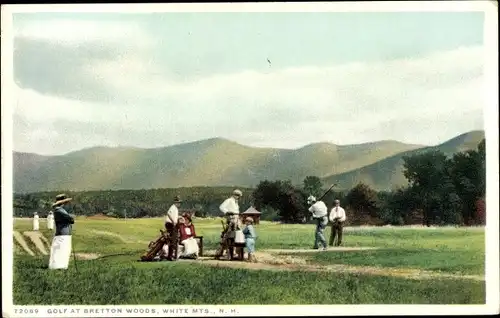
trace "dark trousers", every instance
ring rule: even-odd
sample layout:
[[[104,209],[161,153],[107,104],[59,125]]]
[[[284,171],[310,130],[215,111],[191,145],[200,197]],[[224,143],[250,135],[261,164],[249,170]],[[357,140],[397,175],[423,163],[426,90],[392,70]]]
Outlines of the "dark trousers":
[[[335,245],[338,246],[342,243],[343,226],[343,222],[333,222],[331,228],[331,233],[329,243],[330,247],[334,245],[335,238],[337,235],[337,241]]]
[[[175,250],[177,252],[178,243],[177,242],[177,229],[172,223],[166,222],[165,227],[171,238],[168,250],[168,253],[167,258],[172,259],[174,255],[173,254]]]

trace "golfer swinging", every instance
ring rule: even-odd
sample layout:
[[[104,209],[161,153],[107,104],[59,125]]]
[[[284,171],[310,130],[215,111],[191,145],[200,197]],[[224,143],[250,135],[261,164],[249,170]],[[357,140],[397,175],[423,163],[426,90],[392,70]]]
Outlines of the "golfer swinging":
[[[313,249],[319,249],[319,242],[323,246],[323,250],[327,250],[327,244],[326,240],[324,236],[324,231],[328,223],[328,219],[327,214],[328,214],[327,207],[323,201],[316,201],[316,198],[313,196],[309,196],[307,200],[308,205],[312,205],[311,206],[308,211],[312,213],[313,220],[314,218],[316,222],[315,240]]]

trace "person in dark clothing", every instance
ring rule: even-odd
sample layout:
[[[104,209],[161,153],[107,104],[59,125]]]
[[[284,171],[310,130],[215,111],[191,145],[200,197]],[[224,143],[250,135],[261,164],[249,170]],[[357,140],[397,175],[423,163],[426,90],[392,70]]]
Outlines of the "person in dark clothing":
[[[72,198],[68,198],[65,194],[60,194],[56,196],[56,201],[53,205],[54,211],[54,218],[56,230],[52,243],[49,264],[49,269],[66,269],[68,268],[72,245],[72,227],[75,222],[73,217],[66,211],[68,207],[69,202],[71,202]]]

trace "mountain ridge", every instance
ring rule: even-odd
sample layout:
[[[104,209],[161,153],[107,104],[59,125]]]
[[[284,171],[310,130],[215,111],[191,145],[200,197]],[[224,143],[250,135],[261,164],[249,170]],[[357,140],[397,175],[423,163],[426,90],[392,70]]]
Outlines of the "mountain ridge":
[[[70,190],[79,191],[108,189],[112,190],[129,189],[169,188],[195,186],[238,186],[253,187],[263,180],[289,179],[295,184],[300,184],[306,175],[315,175],[328,182],[333,176],[344,177],[345,181],[356,180],[365,173],[367,168],[402,153],[436,146],[413,145],[391,140],[386,140],[350,145],[338,145],[327,142],[318,142],[294,149],[246,146],[224,138],[215,137],[163,147],[149,148],[127,147],[107,147],[99,146],[86,148],[61,155],[50,156],[21,152],[14,152],[14,192],[31,192],[59,190]],[[473,131],[459,135],[441,144],[450,151],[457,149],[468,149],[473,147],[479,137],[484,136],[484,131]],[[387,164],[387,174],[391,168],[397,168],[397,164]],[[376,177],[372,182],[377,189],[379,182]],[[360,171],[355,179],[350,174]],[[385,188],[387,181],[382,181],[381,188]]]
[[[326,183],[338,182],[346,189],[351,188],[357,183],[362,182],[379,190],[389,191],[402,186],[407,185],[407,181],[403,174],[403,156],[410,156],[432,150],[437,150],[442,151],[445,155],[450,156],[458,152],[475,149],[480,142],[485,136],[484,131],[478,130],[474,130],[459,135],[440,144],[406,151],[393,155],[372,164],[366,166],[339,174],[329,176],[321,180]]]

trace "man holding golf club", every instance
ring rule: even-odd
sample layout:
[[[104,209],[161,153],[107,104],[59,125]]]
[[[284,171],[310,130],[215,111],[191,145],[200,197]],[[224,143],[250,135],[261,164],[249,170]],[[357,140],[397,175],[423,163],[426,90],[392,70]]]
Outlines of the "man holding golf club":
[[[307,202],[309,206],[310,204],[309,212],[311,212],[313,218],[316,222],[315,241],[313,249],[318,249],[320,242],[323,246],[323,250],[327,250],[327,245],[326,240],[324,236],[324,231],[328,223],[328,213],[326,204],[321,200],[338,184],[334,183],[330,187],[318,200],[312,195],[308,197]]]
[[[50,254],[49,269],[68,269],[69,261],[71,255],[72,245],[72,226],[74,223],[74,219],[67,211],[69,203],[72,199],[67,197],[65,194],[60,194],[56,196],[56,202],[52,205],[54,209],[54,217],[56,229],[55,235],[52,242]]]
[[[309,196],[307,200],[308,205],[311,205],[309,210],[312,214],[313,219],[316,221],[316,227],[315,236],[314,249],[319,249],[319,242],[323,246],[323,250],[327,250],[327,244],[326,240],[324,236],[324,231],[328,223],[327,211],[327,207],[323,201],[317,201],[314,196]]]

